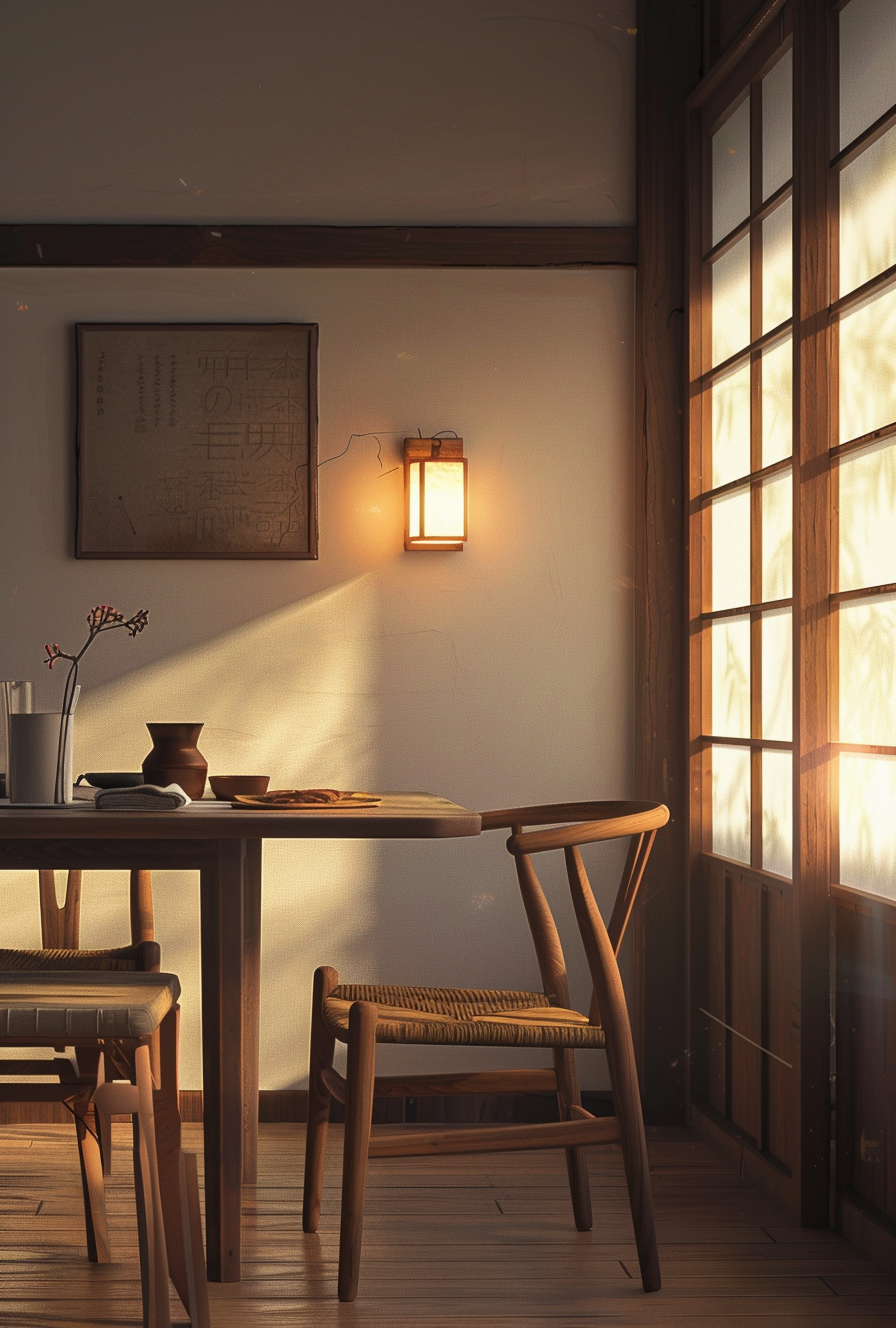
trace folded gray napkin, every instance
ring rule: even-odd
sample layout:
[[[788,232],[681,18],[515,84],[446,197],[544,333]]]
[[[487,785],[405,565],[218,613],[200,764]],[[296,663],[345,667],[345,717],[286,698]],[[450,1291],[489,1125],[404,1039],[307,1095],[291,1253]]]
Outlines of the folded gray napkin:
[[[177,783],[164,787],[148,784],[116,789],[98,790],[94,798],[96,810],[156,811],[176,810],[189,804],[191,800]]]

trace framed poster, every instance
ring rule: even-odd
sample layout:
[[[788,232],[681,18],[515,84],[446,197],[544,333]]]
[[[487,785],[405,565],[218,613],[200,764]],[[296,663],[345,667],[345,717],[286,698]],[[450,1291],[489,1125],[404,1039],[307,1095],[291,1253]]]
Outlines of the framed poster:
[[[317,558],[317,324],[77,324],[78,401],[77,557],[83,558]]]

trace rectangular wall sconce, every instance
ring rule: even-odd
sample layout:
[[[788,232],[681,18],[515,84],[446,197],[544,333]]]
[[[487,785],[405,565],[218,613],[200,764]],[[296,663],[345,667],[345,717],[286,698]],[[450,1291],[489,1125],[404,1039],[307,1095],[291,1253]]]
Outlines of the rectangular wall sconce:
[[[437,439],[406,438],[405,443],[405,485],[406,503],[405,550],[422,550],[461,551],[467,538],[467,461],[463,454],[463,440],[455,438]]]

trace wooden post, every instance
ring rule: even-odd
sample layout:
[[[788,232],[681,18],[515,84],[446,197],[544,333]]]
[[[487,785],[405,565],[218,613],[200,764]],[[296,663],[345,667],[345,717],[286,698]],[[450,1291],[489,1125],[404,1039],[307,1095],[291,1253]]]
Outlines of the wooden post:
[[[671,821],[657,841],[635,912],[632,1009],[646,1121],[654,1123],[682,1123],[687,1117],[688,1079],[686,826],[687,822],[685,632],[684,396],[683,333],[685,266],[685,100],[700,79],[703,25],[701,0],[638,0],[638,261],[636,291],[635,616],[635,662],[634,795],[663,801],[671,810]]]

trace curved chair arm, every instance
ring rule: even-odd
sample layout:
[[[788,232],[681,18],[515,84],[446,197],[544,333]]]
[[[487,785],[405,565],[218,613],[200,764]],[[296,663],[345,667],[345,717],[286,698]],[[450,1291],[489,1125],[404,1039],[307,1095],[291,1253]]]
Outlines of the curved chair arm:
[[[546,804],[486,811],[481,813],[482,830],[509,828],[530,825],[552,825],[567,821],[579,822],[594,819],[602,814],[602,809],[612,805],[621,807],[628,804],[619,803],[613,804],[603,801]]]
[[[572,819],[574,824],[558,825],[553,829],[531,832],[517,831],[508,839],[507,848],[512,855],[518,856],[635,834],[651,832],[664,826],[669,818],[669,810],[664,804],[644,801],[596,801],[577,804],[560,804],[534,809],[518,809],[514,812],[487,813],[483,815],[483,828],[497,828],[501,825],[519,826],[529,824],[545,825]],[[517,820],[486,822],[486,817],[518,816]],[[526,820],[525,812],[537,812],[539,817]]]

